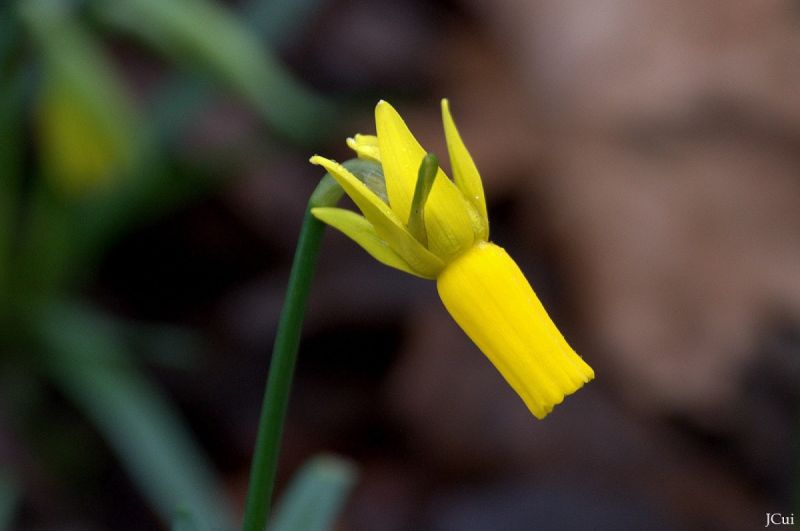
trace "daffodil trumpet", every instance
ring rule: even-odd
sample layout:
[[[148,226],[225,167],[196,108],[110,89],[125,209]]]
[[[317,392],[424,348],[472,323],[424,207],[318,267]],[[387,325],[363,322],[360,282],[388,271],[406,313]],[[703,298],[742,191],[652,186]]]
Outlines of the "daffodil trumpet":
[[[568,344],[545,310],[522,272],[505,250],[489,241],[489,223],[483,187],[477,168],[454,123],[447,100],[442,100],[441,110],[453,181],[444,174],[435,155],[425,152],[394,108],[383,100],[375,108],[376,135],[356,135],[346,141],[360,159],[380,164],[384,180],[385,195],[378,193],[375,185],[361,179],[335,161],[316,155],[310,161],[325,168],[357,206],[361,213],[334,207],[317,207],[310,209],[313,216],[345,234],[381,263],[420,277],[436,280],[439,294],[448,312],[515,390],[535,417],[542,419],[568,395],[576,391],[594,377],[594,371]]]

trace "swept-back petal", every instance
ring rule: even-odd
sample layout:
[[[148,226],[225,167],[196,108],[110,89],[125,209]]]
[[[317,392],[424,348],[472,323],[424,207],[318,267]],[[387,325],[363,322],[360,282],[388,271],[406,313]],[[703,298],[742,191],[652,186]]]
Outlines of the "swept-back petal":
[[[384,240],[379,237],[375,229],[367,219],[356,213],[345,209],[325,207],[312,208],[312,213],[316,218],[340,231],[358,244],[374,258],[384,264],[417,276],[424,276],[412,269],[398,254],[394,252]]]
[[[463,194],[479,213],[484,228],[478,237],[483,240],[488,240],[489,232],[489,224],[486,204],[482,181],[476,166],[469,152],[465,146],[453,119],[449,107],[448,99],[442,99],[441,106],[444,129],[454,181]]]
[[[356,152],[359,158],[371,160],[380,163],[380,154],[377,135],[369,135],[357,134],[353,137],[347,138],[346,143],[352,150]]]
[[[389,207],[364,184],[345,168],[334,161],[316,155],[310,158],[310,163],[322,166],[333,176],[375,229],[377,233],[418,275],[430,278],[435,278],[444,266],[443,262],[413,238]]]
[[[537,418],[543,418],[568,395],[574,392],[594,377],[594,371],[571,349],[547,314],[519,268],[503,249],[491,243],[479,243],[466,253],[450,263],[437,279],[437,288],[445,307],[465,332],[493,363]]]
[[[396,110],[385,101],[380,101],[376,107],[375,115],[381,162],[386,180],[390,206],[404,224],[408,220],[419,168],[421,162],[426,152],[416,140]],[[473,223],[469,213],[469,205],[454,183],[440,170],[435,181],[426,205],[425,215],[428,240],[428,248],[441,258],[448,260],[471,246],[474,241]]]

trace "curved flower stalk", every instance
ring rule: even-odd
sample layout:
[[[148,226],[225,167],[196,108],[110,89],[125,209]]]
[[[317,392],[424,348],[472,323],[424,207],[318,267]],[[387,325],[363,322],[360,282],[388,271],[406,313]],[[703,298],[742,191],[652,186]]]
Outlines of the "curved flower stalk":
[[[463,330],[492,362],[537,418],[542,419],[558,404],[594,377],[594,371],[569,346],[548,315],[518,266],[504,250],[489,241],[489,224],[484,193],[479,173],[455,126],[447,100],[442,100],[442,111],[444,127],[453,176],[452,182],[439,167],[435,156],[425,152],[394,108],[383,100],[375,109],[377,135],[356,135],[346,141],[360,158],[381,163],[385,188],[370,182],[363,182],[337,162],[315,155],[310,161],[325,168],[336,180],[361,211],[361,215],[345,209],[326,207],[311,209],[315,217],[347,235],[378,261],[416,276],[436,280],[439,294],[446,308]]]

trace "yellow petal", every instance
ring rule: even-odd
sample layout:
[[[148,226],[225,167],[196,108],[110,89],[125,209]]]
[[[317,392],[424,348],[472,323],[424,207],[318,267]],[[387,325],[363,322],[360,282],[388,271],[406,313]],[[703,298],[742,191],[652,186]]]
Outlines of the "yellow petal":
[[[376,107],[376,123],[381,161],[384,172],[389,200],[392,209],[404,223],[408,220],[419,168],[421,162],[426,152],[419,144],[395,109],[385,101],[380,101]],[[472,221],[470,217],[468,203],[453,182],[440,169],[426,205],[425,215],[429,249],[444,260],[448,260],[472,246],[475,240]]]
[[[364,184],[345,168],[334,161],[316,155],[310,158],[310,163],[322,166],[333,176],[375,229],[380,238],[387,242],[394,251],[419,275],[429,278],[435,278],[443,267],[443,262],[413,238],[389,207]]]
[[[544,309],[517,265],[503,249],[491,243],[480,243],[449,264],[438,278],[437,285],[440,296],[446,308],[458,324],[492,362],[537,418],[543,418],[568,395],[574,392],[594,377],[594,372],[568,345]]]
[[[322,207],[312,208],[312,214],[321,221],[339,230],[358,244],[374,258],[384,264],[417,276],[423,276],[415,271],[380,238],[371,223],[364,217],[346,209]]]
[[[441,105],[443,122],[453,178],[457,186],[478,212],[483,226],[479,236],[480,240],[488,240],[489,232],[489,223],[482,181],[476,166],[470,154],[466,148],[453,120],[449,107],[448,99],[442,99]]]
[[[359,158],[370,160],[380,163],[381,162],[377,136],[357,134],[353,137],[346,140],[347,144],[352,150],[356,152]]]

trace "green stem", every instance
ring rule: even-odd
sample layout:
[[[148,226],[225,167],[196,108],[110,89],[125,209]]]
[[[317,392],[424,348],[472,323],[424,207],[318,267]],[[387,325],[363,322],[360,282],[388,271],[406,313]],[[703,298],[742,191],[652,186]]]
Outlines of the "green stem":
[[[325,225],[312,216],[311,209],[320,206],[334,206],[344,193],[330,175],[325,175],[310,198],[304,218],[292,267],[284,307],[279,321],[259,423],[259,427],[252,464],[243,525],[243,531],[262,531],[267,523],[277,469],[281,438],[295,365],[303,320]]]
[[[344,192],[330,174],[325,174],[311,196],[305,213],[291,270],[285,302],[278,325],[262,407],[251,469],[243,525],[243,531],[263,531],[268,521],[277,470],[281,439],[297,355],[303,321],[325,225],[312,216],[311,210],[316,207],[328,207],[336,205]],[[381,166],[375,162],[357,159],[350,159],[342,165],[380,195],[380,189],[385,190]]]

